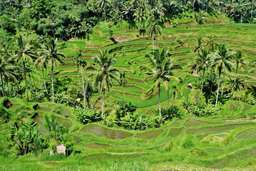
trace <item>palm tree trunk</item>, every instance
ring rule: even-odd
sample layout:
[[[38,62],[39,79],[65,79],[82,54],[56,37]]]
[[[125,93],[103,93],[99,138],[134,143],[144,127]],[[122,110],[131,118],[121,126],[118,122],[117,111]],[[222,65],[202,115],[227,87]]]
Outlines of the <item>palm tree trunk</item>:
[[[87,107],[90,108],[91,108],[90,102],[90,98],[86,98]]]
[[[102,112],[101,110],[102,114],[102,118],[104,119],[105,118],[104,113],[105,97],[105,93],[103,91],[102,96],[102,101],[101,108]]]
[[[3,74],[1,72],[0,76],[1,80],[2,94],[4,97],[5,95],[5,89],[3,77]]]
[[[52,57],[51,61],[52,59],[51,64],[51,84],[52,98],[52,99],[53,104],[55,100],[54,99],[55,94],[54,93],[54,62]]]
[[[220,76],[219,78],[218,85],[216,99],[215,106],[217,106],[219,97],[220,85]]]
[[[159,83],[158,88],[158,102],[159,114],[161,117],[161,103],[160,99],[161,91],[161,87]]]
[[[152,48],[154,54],[155,46],[155,40],[156,38],[155,33],[152,38]]]
[[[238,73],[239,63],[237,61],[236,66],[236,73]]]
[[[48,92],[46,84],[46,83],[45,79],[46,81],[45,71],[46,70],[42,69],[43,83],[44,88],[46,92]]]
[[[86,108],[86,93],[85,84],[84,75],[82,71],[81,75],[82,74],[81,76],[82,78],[83,92],[83,100],[84,106],[83,104],[84,107],[84,111]]]
[[[27,90],[28,86],[27,80],[26,69],[26,64],[24,60],[23,63],[23,73],[25,84],[25,94],[27,102],[28,100],[28,94]]]

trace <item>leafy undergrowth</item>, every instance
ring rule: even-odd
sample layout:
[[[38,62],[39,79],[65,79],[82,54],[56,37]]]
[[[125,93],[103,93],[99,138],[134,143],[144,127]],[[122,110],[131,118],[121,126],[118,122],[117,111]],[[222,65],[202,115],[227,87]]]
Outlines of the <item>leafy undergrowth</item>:
[[[0,128],[0,152],[0,170],[6,170],[10,171],[19,170],[62,170],[121,170],[162,170],[166,169],[187,170],[187,168],[204,170],[230,168],[230,170],[243,168],[256,169],[256,162],[254,157],[256,153],[256,144],[255,139],[256,131],[256,120],[246,119],[224,120],[222,116],[199,118],[188,116],[182,119],[175,119],[158,129],[151,129],[144,131],[129,131],[117,128],[109,128],[99,123],[89,124],[84,126],[77,121],[72,109],[63,105],[59,105],[48,103],[39,103],[38,115],[33,119],[39,123],[41,132],[46,134],[47,130],[44,125],[44,119],[45,115],[56,115],[57,121],[69,129],[71,138],[74,144],[74,152],[70,157],[50,156],[47,149],[41,154],[31,154],[21,157],[10,155],[8,147],[8,138],[10,123],[5,123],[1,121]],[[32,116],[34,111],[33,107],[34,103],[25,103],[18,99],[11,99],[13,105],[8,111],[17,115],[22,115],[26,118]]]

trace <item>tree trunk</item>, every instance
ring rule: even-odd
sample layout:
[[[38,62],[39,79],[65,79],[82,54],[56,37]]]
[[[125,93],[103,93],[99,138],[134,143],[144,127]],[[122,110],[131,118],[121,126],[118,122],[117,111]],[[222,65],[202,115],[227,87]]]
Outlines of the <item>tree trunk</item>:
[[[161,103],[160,99],[161,91],[161,87],[159,83],[158,88],[158,104],[159,112],[159,116],[161,116]]]
[[[90,108],[91,108],[90,102],[90,98],[87,97],[86,99],[87,107]]]
[[[26,61],[23,61],[23,73],[25,84],[25,94],[27,102],[28,100],[28,94],[27,90],[28,86],[27,80],[26,69]]]
[[[238,61],[236,64],[236,73],[238,73],[239,65]]]
[[[46,70],[42,69],[43,83],[44,88],[46,92],[48,92],[46,84],[46,83],[45,79],[46,81],[45,71]]]
[[[152,39],[152,48],[154,54],[155,46],[155,41],[156,37],[154,33]]]
[[[2,91],[2,95],[5,96],[5,89],[3,77],[3,74],[0,74],[1,82]]]
[[[52,59],[51,64],[51,85],[52,97],[52,101],[54,104],[55,99],[54,98],[55,94],[54,93],[54,62],[52,57],[51,61]]]
[[[83,91],[83,102],[84,104],[83,103],[84,109],[85,111],[86,107],[86,95],[85,82],[84,76],[83,72],[81,72],[82,76],[81,74],[82,79]]]
[[[105,116],[104,111],[104,107],[105,103],[104,105],[105,101],[104,102],[105,98],[105,93],[103,91],[102,96],[102,101],[101,108],[102,112],[101,110],[102,114],[102,118],[104,119],[105,117],[104,114]]]
[[[220,78],[222,77],[219,77],[219,79],[217,91],[216,99],[215,106],[217,106],[219,97],[220,83]]]

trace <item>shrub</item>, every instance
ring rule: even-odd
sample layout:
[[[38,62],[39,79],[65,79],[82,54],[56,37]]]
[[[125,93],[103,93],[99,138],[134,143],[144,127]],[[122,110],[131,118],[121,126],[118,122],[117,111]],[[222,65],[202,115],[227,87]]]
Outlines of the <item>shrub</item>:
[[[103,119],[100,113],[97,113],[96,111],[89,109],[83,110],[85,109],[79,108],[74,112],[76,112],[78,120],[83,124],[88,124],[88,123],[101,121]]]
[[[47,142],[38,131],[37,123],[36,123],[32,121],[27,121],[29,122],[18,124],[20,123],[15,122],[11,130],[11,132],[10,139],[12,143],[11,145],[16,147],[17,151],[18,149],[18,154],[23,155],[27,154],[31,152],[36,152],[44,149],[48,147],[48,143]]]
[[[46,126],[48,129],[51,135],[51,137],[60,142],[63,142],[64,136],[64,135],[69,132],[68,131],[65,127],[58,123],[58,122],[55,117],[51,116],[52,117],[46,116],[45,115],[45,120]]]
[[[122,126],[127,129],[136,130],[145,130],[145,129],[153,127],[152,121],[147,117],[146,116],[139,113],[132,113],[130,114],[129,114],[122,118],[120,122],[120,126]]]
[[[182,112],[180,110],[177,106],[171,105],[173,106],[168,107],[170,108],[162,109],[161,114],[162,117],[164,121],[173,119],[174,118],[181,118],[182,116]]]
[[[132,105],[134,104],[122,102],[118,102],[117,104],[116,111],[116,124],[120,126],[121,125],[120,120],[121,122],[122,118],[128,115],[132,115],[136,110],[137,109],[136,106]]]
[[[195,145],[193,141],[193,137],[186,137],[182,145],[182,147],[186,149],[190,149],[194,147]]]
[[[202,13],[197,13],[199,14],[195,14],[195,21],[198,22],[196,23],[201,25],[204,24],[205,20],[204,22],[204,17]]]
[[[219,109],[215,107],[210,104],[202,104],[198,105],[189,103],[183,103],[184,107],[187,111],[189,113],[199,117],[209,116],[217,114],[217,113]]]

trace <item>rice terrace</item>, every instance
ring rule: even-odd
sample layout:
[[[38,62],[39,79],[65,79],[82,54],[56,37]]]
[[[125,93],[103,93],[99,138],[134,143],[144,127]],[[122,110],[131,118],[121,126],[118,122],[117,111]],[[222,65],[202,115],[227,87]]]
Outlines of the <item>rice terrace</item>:
[[[220,171],[252,171],[256,170],[256,0],[250,0],[51,0],[0,0],[0,171],[179,171]]]

